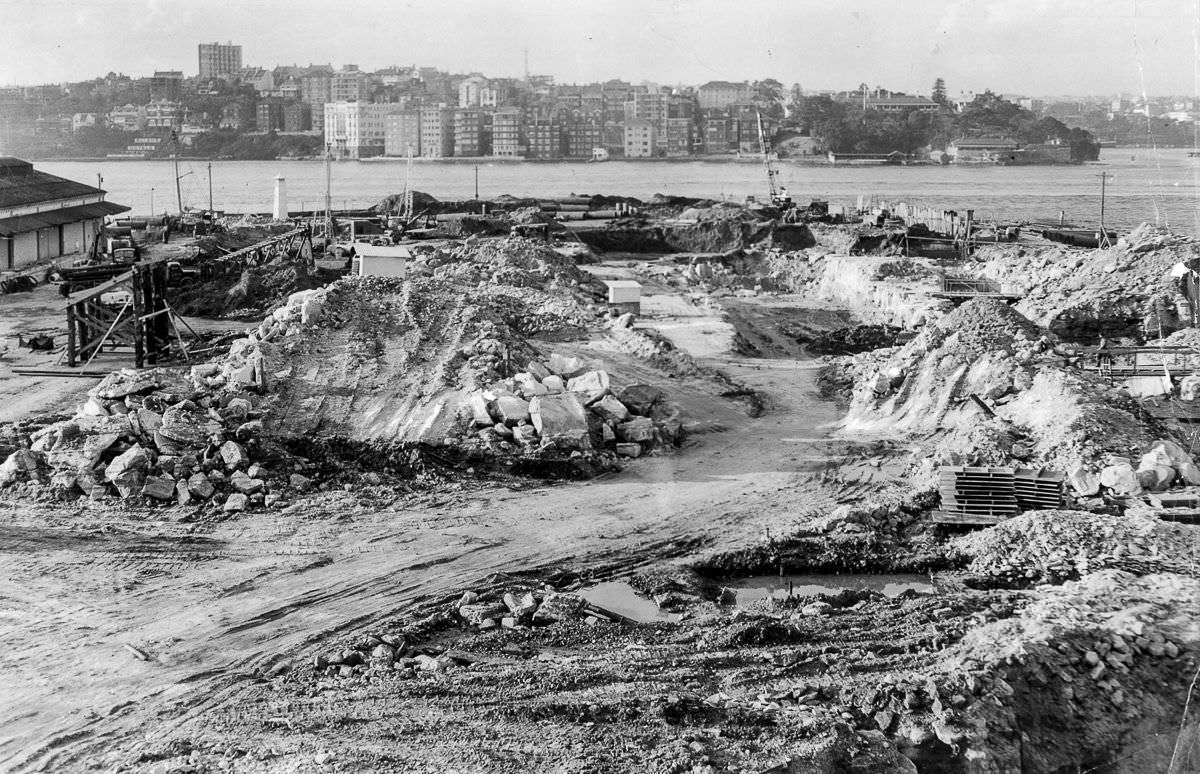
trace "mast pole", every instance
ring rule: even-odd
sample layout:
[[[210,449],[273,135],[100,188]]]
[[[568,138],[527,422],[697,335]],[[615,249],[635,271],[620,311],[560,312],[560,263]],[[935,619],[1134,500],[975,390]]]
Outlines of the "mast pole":
[[[179,142],[178,135],[173,133],[174,145],[174,164],[175,184],[177,196],[177,202],[179,213],[182,217],[183,211],[181,193],[181,189],[179,169]]]
[[[209,211],[211,216],[213,210],[212,178],[211,170],[212,172],[212,164],[210,160],[207,166],[208,176],[208,197]]]

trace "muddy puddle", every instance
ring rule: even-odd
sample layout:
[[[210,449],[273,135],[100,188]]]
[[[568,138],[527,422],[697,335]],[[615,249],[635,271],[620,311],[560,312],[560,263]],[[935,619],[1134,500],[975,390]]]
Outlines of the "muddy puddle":
[[[794,596],[835,595],[845,590],[878,592],[892,598],[910,590],[923,594],[933,594],[938,590],[929,575],[913,574],[882,574],[830,575],[807,574],[803,575],[775,575],[733,579],[723,583],[735,592],[737,606],[747,606],[767,597],[786,599],[790,594]]]
[[[598,608],[617,614],[638,623],[671,622],[679,621],[682,616],[662,611],[654,601],[639,595],[627,582],[604,582],[579,590],[579,595]]]

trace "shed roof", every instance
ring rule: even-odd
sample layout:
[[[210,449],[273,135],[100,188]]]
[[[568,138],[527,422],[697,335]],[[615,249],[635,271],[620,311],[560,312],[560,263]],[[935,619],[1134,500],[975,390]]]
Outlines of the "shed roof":
[[[640,289],[641,287],[639,282],[631,280],[602,280],[608,288],[633,288]]]
[[[14,207],[47,201],[103,193],[101,189],[46,173],[34,170],[32,163],[13,157],[0,157],[0,208]]]
[[[9,234],[23,233],[42,228],[79,222],[128,211],[129,207],[110,202],[103,201],[94,203],[59,209],[33,214],[0,219],[0,233]]]

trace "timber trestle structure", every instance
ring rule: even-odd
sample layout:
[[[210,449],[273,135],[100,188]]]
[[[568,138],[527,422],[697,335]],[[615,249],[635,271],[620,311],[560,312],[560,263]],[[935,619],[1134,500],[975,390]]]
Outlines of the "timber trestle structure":
[[[157,364],[159,355],[170,347],[172,325],[166,300],[167,280],[167,259],[158,259],[131,266],[130,270],[96,286],[69,297],[66,307],[68,331],[66,356],[68,365],[74,367],[83,359],[88,364],[104,346],[133,348],[136,367]]]
[[[132,265],[128,271],[96,286],[68,296],[66,307],[68,331],[66,359],[69,366],[86,365],[106,346],[132,348],[136,368],[158,364],[160,358],[170,359],[172,345],[176,344],[186,359],[187,350],[178,326],[181,322],[167,301],[169,281],[168,258],[159,258]],[[280,258],[297,258],[310,266],[314,263],[310,228],[301,227],[205,262],[214,276],[222,277],[241,272],[248,266],[258,266]]]

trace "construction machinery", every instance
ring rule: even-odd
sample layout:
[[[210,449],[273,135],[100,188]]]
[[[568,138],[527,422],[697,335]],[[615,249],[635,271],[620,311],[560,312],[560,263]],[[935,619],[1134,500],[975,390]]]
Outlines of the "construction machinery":
[[[779,173],[774,166],[773,161],[762,118],[761,111],[756,111],[759,142],[767,178],[770,200],[772,205],[785,209],[792,207],[792,201],[785,188],[780,187],[777,183],[776,178]]]

